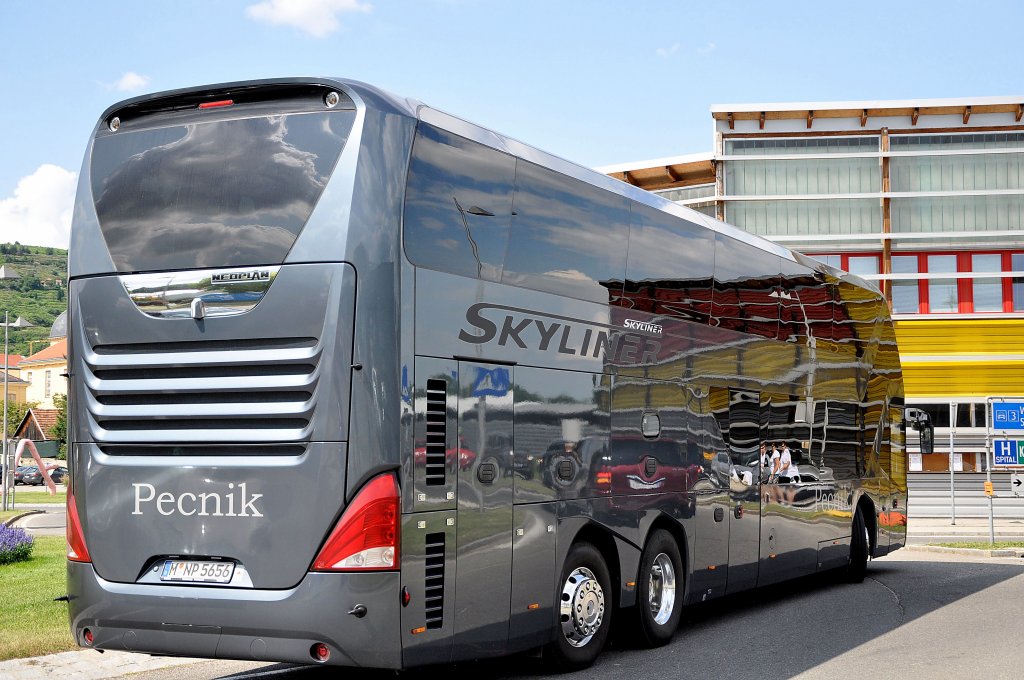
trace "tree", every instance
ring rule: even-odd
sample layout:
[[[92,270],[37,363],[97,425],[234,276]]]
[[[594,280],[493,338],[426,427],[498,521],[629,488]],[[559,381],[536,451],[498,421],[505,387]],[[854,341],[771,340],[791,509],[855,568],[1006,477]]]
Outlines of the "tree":
[[[55,440],[59,441],[59,446],[58,459],[66,460],[67,433],[67,412],[68,402],[67,395],[61,394],[55,394],[53,400],[55,407],[58,411],[56,422],[49,430],[48,434]]]

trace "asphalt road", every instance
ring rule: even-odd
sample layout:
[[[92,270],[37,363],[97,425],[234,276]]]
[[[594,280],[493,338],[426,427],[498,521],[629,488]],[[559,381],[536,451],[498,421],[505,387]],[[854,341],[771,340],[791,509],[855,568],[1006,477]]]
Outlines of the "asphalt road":
[[[652,650],[638,649],[618,638],[588,671],[558,677],[597,680],[628,678],[727,678],[731,680],[788,678],[819,679],[856,678],[922,680],[977,678],[992,680],[1022,677],[1020,651],[1024,646],[1024,626],[1019,625],[1024,590],[1024,561],[1019,559],[977,558],[906,551],[870,563],[868,578],[861,585],[839,584],[821,577],[800,580],[691,608],[685,613],[684,626],[668,646]],[[209,680],[215,678],[320,680],[354,672],[335,668],[307,668],[240,662],[206,662],[145,673],[146,680]],[[438,673],[477,680],[516,680],[549,676],[539,658],[520,657],[409,671],[398,676],[417,680],[437,677]],[[395,678],[394,672],[359,671],[360,680]]]
[[[18,526],[24,528],[34,535],[66,535],[66,508],[61,505],[55,508],[47,508],[45,512],[29,515],[18,522]]]

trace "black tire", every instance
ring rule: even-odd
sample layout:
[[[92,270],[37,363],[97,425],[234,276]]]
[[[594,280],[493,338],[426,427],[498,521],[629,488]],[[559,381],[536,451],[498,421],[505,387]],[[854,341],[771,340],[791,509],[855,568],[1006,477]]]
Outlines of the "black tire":
[[[845,572],[845,580],[850,583],[859,583],[863,581],[866,575],[870,544],[867,528],[862,511],[859,507],[855,513],[852,528],[849,562]]]
[[[554,640],[545,647],[544,654],[546,660],[558,671],[575,671],[589,667],[598,657],[607,641],[611,625],[614,595],[608,569],[601,554],[591,543],[576,543],[570,549],[560,575]]]
[[[653,532],[649,538],[642,554],[638,582],[638,603],[636,609],[639,622],[637,629],[637,642],[648,647],[656,647],[668,643],[675,633],[681,620],[684,577],[679,548],[674,538],[669,532],[660,529]]]

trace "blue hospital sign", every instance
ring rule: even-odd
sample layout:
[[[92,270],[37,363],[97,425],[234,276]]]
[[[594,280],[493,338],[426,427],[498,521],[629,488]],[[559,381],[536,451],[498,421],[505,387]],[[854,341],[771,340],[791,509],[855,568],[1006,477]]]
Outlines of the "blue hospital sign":
[[[994,465],[1015,466],[1024,465],[1024,440],[1013,440],[997,439],[993,441]]]
[[[994,429],[1000,430],[1011,429],[1024,429],[1024,403],[1018,402],[992,402],[992,412]]]

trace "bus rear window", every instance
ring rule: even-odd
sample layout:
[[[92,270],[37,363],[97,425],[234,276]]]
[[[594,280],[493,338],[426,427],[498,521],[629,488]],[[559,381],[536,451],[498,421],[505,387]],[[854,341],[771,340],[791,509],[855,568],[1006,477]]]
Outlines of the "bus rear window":
[[[308,218],[332,172],[351,129],[354,111],[331,111],[187,123],[100,136],[95,141],[91,168],[93,197],[103,237],[119,273],[194,268],[281,264]]]

